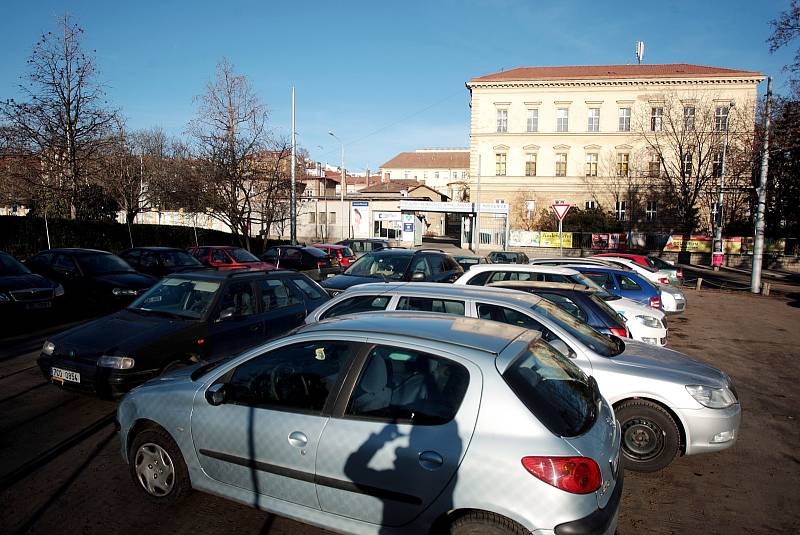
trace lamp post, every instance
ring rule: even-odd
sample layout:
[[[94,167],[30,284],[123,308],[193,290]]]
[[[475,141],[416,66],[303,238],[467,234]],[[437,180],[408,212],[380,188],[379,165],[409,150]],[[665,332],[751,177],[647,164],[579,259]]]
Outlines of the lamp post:
[[[345,240],[344,231],[344,218],[345,206],[344,199],[346,187],[346,173],[344,163],[344,143],[335,135],[333,131],[329,131],[329,135],[331,136],[339,142],[341,146],[341,180],[340,191],[341,211],[340,216],[342,221],[341,228],[341,239]]]
[[[724,250],[722,233],[724,220],[723,215],[724,192],[726,165],[729,137],[729,127],[730,113],[736,103],[731,102],[728,107],[727,113],[725,117],[725,133],[720,166],[720,183],[715,220],[716,225],[714,239],[712,257],[712,267],[716,272],[722,266],[724,258]]]

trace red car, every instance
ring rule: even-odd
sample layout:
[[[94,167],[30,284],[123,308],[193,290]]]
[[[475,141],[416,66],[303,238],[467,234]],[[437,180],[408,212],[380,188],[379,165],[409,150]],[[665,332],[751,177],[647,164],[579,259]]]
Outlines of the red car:
[[[355,255],[349,247],[343,245],[327,244],[314,244],[313,247],[323,250],[331,257],[338,259],[339,263],[342,268],[348,268],[355,259]]]
[[[600,257],[615,257],[628,259],[644,267],[657,270],[661,270],[665,269],[669,271],[676,271],[675,276],[679,279],[683,279],[683,272],[682,268],[674,266],[665,262],[659,258],[639,254],[623,253],[601,253],[593,256]]]
[[[268,270],[275,269],[275,265],[261,260],[245,249],[239,247],[227,246],[202,246],[189,248],[188,252],[204,265],[220,269],[249,269]]]

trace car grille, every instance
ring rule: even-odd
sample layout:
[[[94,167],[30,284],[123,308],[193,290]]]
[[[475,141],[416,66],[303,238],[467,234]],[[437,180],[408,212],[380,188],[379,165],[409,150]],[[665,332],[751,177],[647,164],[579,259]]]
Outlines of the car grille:
[[[52,299],[55,291],[51,288],[32,288],[28,289],[11,291],[10,294],[15,301],[24,302],[37,301],[41,300]]]

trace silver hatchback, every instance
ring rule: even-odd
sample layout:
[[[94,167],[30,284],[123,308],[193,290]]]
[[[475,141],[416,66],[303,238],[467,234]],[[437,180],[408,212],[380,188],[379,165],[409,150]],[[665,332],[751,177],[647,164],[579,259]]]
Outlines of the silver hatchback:
[[[118,406],[122,454],[138,487],[153,501],[172,504],[194,488],[335,531],[351,533],[426,533],[443,528],[451,533],[615,533],[622,486],[620,462],[620,431],[609,404],[601,397],[595,381],[529,329],[443,314],[370,313],[343,317],[302,327],[291,335],[226,361],[182,370],[157,378],[130,392]]]

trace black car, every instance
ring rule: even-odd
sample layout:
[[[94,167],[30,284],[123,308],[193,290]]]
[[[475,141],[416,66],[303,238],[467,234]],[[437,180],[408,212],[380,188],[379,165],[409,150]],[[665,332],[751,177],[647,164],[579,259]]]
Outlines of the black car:
[[[47,250],[39,253],[26,261],[26,265],[33,271],[63,285],[69,302],[78,306],[101,309],[117,309],[126,305],[153,285],[158,280],[151,276],[137,272],[126,262],[117,256],[105,251],[73,248]]]
[[[570,314],[603,334],[627,337],[628,333],[624,320],[602,299],[597,294],[596,290],[587,286],[578,284],[522,281],[503,281],[489,284],[495,286],[523,291],[537,295],[552,302]]]
[[[359,257],[366,253],[378,251],[385,249],[391,248],[390,240],[378,238],[352,238],[336,242],[336,244],[349,247],[356,256]]]
[[[207,271],[174,274],[165,278],[125,309],[74,328],[50,338],[43,347],[37,364],[47,379],[64,387],[94,393],[103,397],[119,395],[166,371],[199,362],[208,362],[231,356],[274,337],[281,335],[303,323],[307,314],[329,298],[322,288],[303,274],[291,271]]]
[[[475,265],[491,263],[493,262],[490,259],[484,256],[474,255],[453,255],[454,260],[459,263],[465,271],[469,270],[471,266]]]
[[[200,262],[184,250],[170,247],[138,247],[122,251],[118,255],[138,271],[155,277],[159,279],[170,274],[186,271],[194,271],[205,268]]]
[[[416,250],[400,249],[387,249],[366,254],[360,258],[342,274],[322,281],[321,285],[334,295],[352,286],[359,284],[380,281],[403,281],[452,283],[463,274],[463,268],[454,260],[452,256],[442,251],[423,249]]]
[[[488,254],[488,258],[492,263],[511,264],[529,264],[529,259],[525,253],[508,251],[494,251]]]
[[[319,281],[338,274],[342,272],[338,259],[333,259],[327,252],[315,247],[283,245],[269,248],[260,258],[264,261],[273,264],[280,269],[291,269],[303,272],[315,281]]]
[[[0,251],[0,319],[5,320],[18,317],[32,311],[45,310],[53,308],[55,299],[64,295],[64,288],[59,284],[40,275],[32,273],[29,269],[7,253]]]

